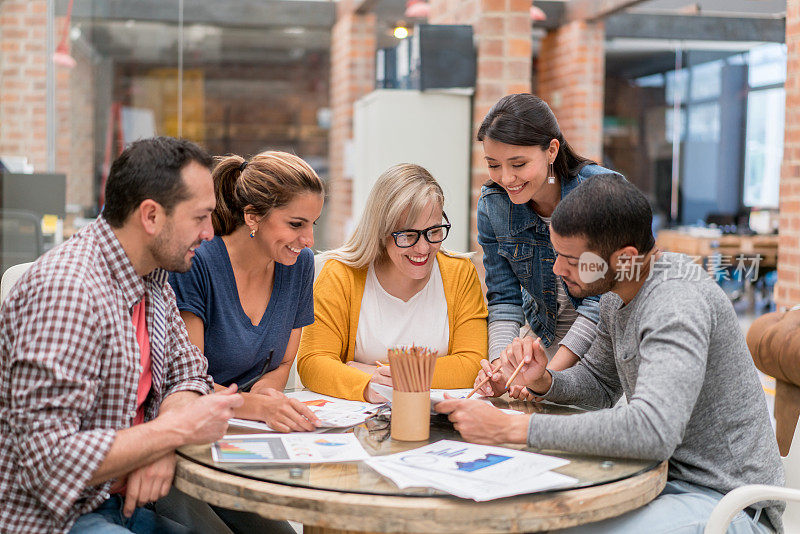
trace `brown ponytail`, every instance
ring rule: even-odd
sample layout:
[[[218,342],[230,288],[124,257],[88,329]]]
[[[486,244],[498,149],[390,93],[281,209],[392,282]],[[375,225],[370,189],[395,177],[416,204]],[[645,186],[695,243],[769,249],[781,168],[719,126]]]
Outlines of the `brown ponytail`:
[[[242,172],[240,168],[245,160],[237,155],[230,155],[219,159],[218,163],[213,172],[213,177],[216,200],[216,207],[212,214],[212,224],[216,235],[228,235],[244,222],[244,212],[238,201],[236,190],[237,181]]]
[[[239,155],[231,155],[220,158],[213,172],[214,185],[217,204],[212,216],[213,227],[216,235],[228,235],[244,223],[245,209],[259,217],[265,216],[273,209],[284,206],[293,200],[298,194],[309,193],[324,194],[324,185],[314,170],[304,160],[292,154],[276,151],[266,151],[255,156],[248,162]]]

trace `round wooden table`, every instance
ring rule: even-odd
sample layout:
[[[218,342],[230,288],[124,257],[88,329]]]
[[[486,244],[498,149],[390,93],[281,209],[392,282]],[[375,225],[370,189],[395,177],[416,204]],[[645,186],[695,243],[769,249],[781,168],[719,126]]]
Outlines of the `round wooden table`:
[[[421,533],[506,532],[533,532],[568,527],[616,516],[644,505],[656,497],[666,484],[667,463],[584,456],[557,451],[542,451],[570,460],[569,464],[555,471],[578,479],[577,484],[572,488],[480,502],[456,498],[431,489],[413,488],[402,490],[361,462],[331,464],[271,465],[219,464],[211,459],[210,445],[185,447],[179,450],[175,486],[183,492],[206,502],[231,509],[254,512],[272,519],[286,519],[303,523],[305,533],[392,532]],[[388,426],[373,420],[353,430],[370,455],[393,454],[442,439],[462,439],[443,416],[436,416],[432,422],[430,439],[426,442],[397,442],[390,439]],[[561,406],[496,400],[496,404],[526,412],[553,413],[567,415],[579,410]]]

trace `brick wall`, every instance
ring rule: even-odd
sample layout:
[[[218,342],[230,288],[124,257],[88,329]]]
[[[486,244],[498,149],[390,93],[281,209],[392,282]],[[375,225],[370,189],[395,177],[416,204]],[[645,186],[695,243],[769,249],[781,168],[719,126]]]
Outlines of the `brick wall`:
[[[47,172],[47,117],[46,113],[47,91],[46,77],[48,58],[46,47],[47,0],[5,0],[0,3],[0,110],[0,154],[27,157],[36,172]],[[67,203],[86,207],[92,204],[93,165],[92,158],[94,147],[92,76],[93,68],[91,55],[84,50],[73,47],[72,55],[79,63],[73,70],[55,66],[55,91],[56,171],[67,174]],[[56,17],[54,29],[56,44],[61,36],[65,19]]]
[[[349,1],[343,0],[337,4],[337,19],[332,29],[331,46],[330,104],[332,115],[332,122],[329,134],[329,176],[326,224],[328,228],[326,246],[333,248],[343,243],[352,215],[351,210],[352,179],[345,164],[346,153],[353,137],[353,103],[374,89],[374,60],[376,43],[374,14],[355,14]]]
[[[477,73],[476,88],[473,103],[473,130],[471,136],[474,140],[481,122],[488,111],[505,94],[531,91],[532,50],[530,9],[531,0],[431,0],[430,24],[470,24],[474,28],[477,51]],[[489,178],[481,144],[473,141],[471,175],[471,195],[470,248],[480,253],[480,247],[477,242],[476,207],[481,185]],[[479,256],[474,259],[482,275],[482,265]]]
[[[800,74],[800,0],[788,0],[786,16],[787,74],[785,87],[786,105],[785,118],[784,151],[780,184],[780,204],[778,264],[778,280],[775,290],[775,300],[778,307],[800,305],[800,84],[797,79]]]
[[[46,139],[46,24],[47,0],[5,0],[0,3],[0,96],[0,154],[26,156],[36,170],[45,171],[47,166]]]
[[[602,23],[591,23],[576,21],[548,33],[542,41],[537,66],[538,86],[536,90],[538,95],[548,102],[555,114],[565,138],[579,154],[599,161],[602,156],[603,93],[605,72],[604,27]]]

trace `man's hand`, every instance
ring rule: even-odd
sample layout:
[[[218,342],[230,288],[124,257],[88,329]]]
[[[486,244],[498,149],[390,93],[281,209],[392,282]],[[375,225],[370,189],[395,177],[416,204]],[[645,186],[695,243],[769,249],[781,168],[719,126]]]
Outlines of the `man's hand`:
[[[435,405],[435,410],[440,413],[446,413],[456,429],[466,441],[482,444],[526,443],[529,416],[525,414],[515,415],[506,414],[485,402],[478,400],[456,399],[447,398]]]
[[[273,429],[279,432],[299,432],[315,430],[320,422],[317,416],[305,405],[296,399],[286,397],[283,393],[271,388],[264,388],[257,391],[251,390],[250,396],[259,405],[259,420],[264,421]]]
[[[125,500],[123,511],[124,517],[131,517],[136,507],[155,501],[162,497],[166,496],[170,489],[173,479],[176,461],[175,452],[170,452],[150,464],[141,467],[131,472],[127,477],[127,482]]]
[[[198,397],[190,402],[181,405],[160,414],[153,422],[159,422],[166,431],[177,431],[181,437],[181,445],[192,444],[205,444],[213,442],[221,438],[227,430],[229,419],[234,416],[234,409],[242,405],[244,401],[241,395],[237,393],[237,386],[234,384],[227,388],[211,394]]]
[[[510,377],[519,364],[524,361],[521,368],[511,385],[527,386],[536,392],[543,393],[549,390],[552,378],[547,369],[548,360],[543,348],[541,347],[539,338],[526,337],[521,339],[516,337],[512,342],[503,352],[505,356],[501,370],[505,376]]]

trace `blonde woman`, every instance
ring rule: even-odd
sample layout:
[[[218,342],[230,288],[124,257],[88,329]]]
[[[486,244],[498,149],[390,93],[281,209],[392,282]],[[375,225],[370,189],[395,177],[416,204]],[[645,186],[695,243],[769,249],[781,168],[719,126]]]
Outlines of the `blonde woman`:
[[[451,227],[443,211],[444,196],[441,188],[428,171],[416,164],[399,164],[383,173],[370,192],[364,213],[353,234],[341,248],[324,253],[322,257],[326,262],[314,284],[315,322],[304,329],[298,355],[298,372],[305,386],[320,393],[347,399],[377,402],[382,399],[370,386],[375,383],[391,385],[391,369],[375,365],[377,361],[386,361],[387,349],[392,346],[414,344],[437,350],[440,355],[433,377],[433,388],[471,388],[487,350],[486,308],[475,268],[467,257],[442,250],[441,246]]]

